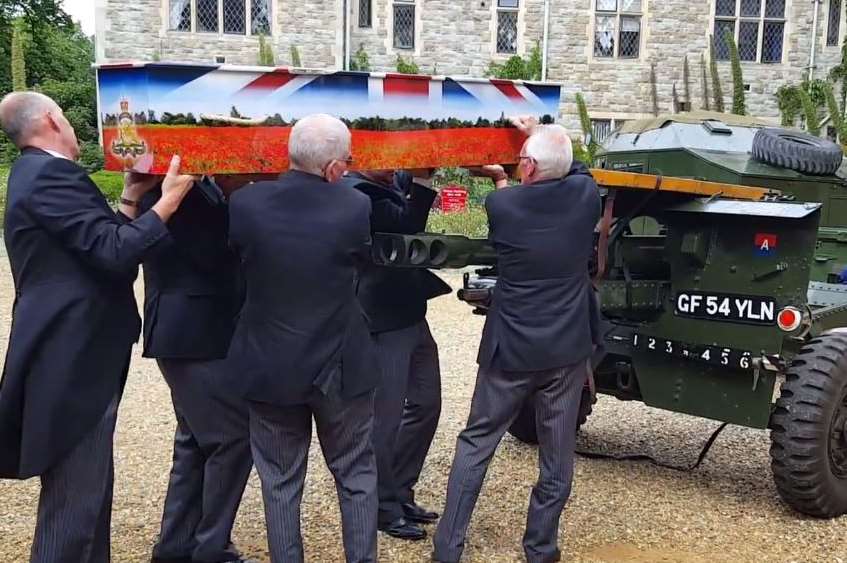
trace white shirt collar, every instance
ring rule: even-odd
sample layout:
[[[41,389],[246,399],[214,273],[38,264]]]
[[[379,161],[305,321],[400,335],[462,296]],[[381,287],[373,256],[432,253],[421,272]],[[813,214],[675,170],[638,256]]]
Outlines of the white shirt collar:
[[[53,156],[59,158],[70,160],[68,157],[56,151],[54,151],[50,149],[43,149],[44,151]]]

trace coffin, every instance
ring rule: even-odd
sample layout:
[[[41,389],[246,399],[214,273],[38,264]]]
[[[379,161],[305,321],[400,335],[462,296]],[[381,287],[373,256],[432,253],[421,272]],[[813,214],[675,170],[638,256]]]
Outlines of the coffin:
[[[353,132],[354,168],[361,169],[427,168],[516,162],[524,137],[505,120],[511,115],[533,115],[550,122],[559,114],[560,85],[514,81],[353,72],[325,72],[282,68],[190,65],[170,63],[130,63],[97,66],[98,106],[106,169],[164,173],[172,154],[180,154],[185,172],[197,174],[237,174],[276,173],[287,169],[287,138],[295,120],[316,112],[333,114],[345,121]]]

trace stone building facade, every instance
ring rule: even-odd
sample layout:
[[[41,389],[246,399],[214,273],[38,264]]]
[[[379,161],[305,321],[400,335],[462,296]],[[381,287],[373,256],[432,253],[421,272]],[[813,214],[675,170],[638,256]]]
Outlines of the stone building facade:
[[[372,71],[394,71],[398,55],[415,62],[425,74],[484,76],[490,61],[502,62],[514,54],[528,56],[535,45],[543,42],[547,6],[547,80],[563,83],[562,122],[571,129],[579,128],[574,95],[582,92],[599,133],[618,122],[654,114],[652,74],[656,85],[656,104],[661,112],[672,109],[674,86],[679,100],[695,109],[704,107],[701,59],[708,60],[709,37],[733,32],[741,54],[748,113],[769,117],[779,116],[775,93],[782,84],[797,84],[809,76],[812,53],[815,61],[812,75],[821,79],[841,60],[840,49],[846,32],[844,0],[533,0],[95,0],[97,16],[97,55],[100,62],[123,60],[170,60],[255,65],[261,34],[272,47],[279,65],[291,65],[292,47],[297,47],[303,67],[344,69],[347,58],[360,49],[368,55]],[[729,62],[721,61],[719,65],[726,106],[730,107],[732,86]],[[688,90],[683,79],[685,58],[689,68]],[[717,50],[718,58],[729,59],[722,44]]]

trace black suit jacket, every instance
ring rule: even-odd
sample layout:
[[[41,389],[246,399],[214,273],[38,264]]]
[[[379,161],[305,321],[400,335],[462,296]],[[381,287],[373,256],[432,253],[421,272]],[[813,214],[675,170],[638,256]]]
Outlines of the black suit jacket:
[[[599,318],[588,269],[593,250],[593,232],[600,215],[601,203],[596,184],[585,167],[577,167],[564,179],[510,187],[493,192],[486,200],[490,231],[489,238],[497,254],[498,278],[484,328],[478,359],[479,365],[513,371],[530,371],[551,369],[573,364],[590,356],[597,334]]]
[[[372,390],[379,380],[370,335],[355,292],[358,270],[370,258],[370,202],[365,195],[342,184],[329,184],[320,177],[292,170],[273,182],[260,182],[234,193],[230,201],[230,241],[239,259],[246,290],[246,300],[240,314],[227,361],[238,373],[247,399],[281,405],[303,404],[311,398],[317,389],[327,393],[329,385],[340,385],[341,397],[350,398]]]
[[[208,360],[226,357],[234,329],[237,310],[236,275],[236,262],[228,242],[228,210],[223,196],[210,203],[199,189],[193,189],[187,196],[168,224],[172,243],[152,254],[143,263],[145,286],[144,329],[144,356],[152,358]],[[150,209],[162,194],[157,189],[142,200],[142,209]]]
[[[357,292],[372,333],[403,329],[424,320],[427,312],[427,301],[432,298],[451,293],[451,288],[429,270],[394,268],[369,264],[362,273]],[[413,183],[410,174],[403,172],[397,172],[394,186],[380,186],[356,175],[350,175],[343,181],[369,196],[372,205],[371,226],[373,232],[415,234],[425,230],[429,212],[436,195],[435,191]]]
[[[169,236],[166,227],[152,211],[127,224],[120,221],[82,167],[68,160],[55,157],[37,149],[26,149],[13,166],[9,179],[4,234],[16,292],[11,332],[0,389],[0,477],[25,478],[41,474],[68,452],[101,419],[106,408],[123,385],[132,344],[137,340],[141,325],[132,286],[138,265],[150,249]]]

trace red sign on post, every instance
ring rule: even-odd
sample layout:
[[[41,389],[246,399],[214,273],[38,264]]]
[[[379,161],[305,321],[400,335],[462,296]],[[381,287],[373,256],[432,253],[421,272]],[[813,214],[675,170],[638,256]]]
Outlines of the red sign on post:
[[[440,191],[439,198],[439,202],[438,206],[443,213],[451,213],[463,211],[467,209],[468,197],[468,193],[466,189],[460,186],[451,185],[445,187]]]

